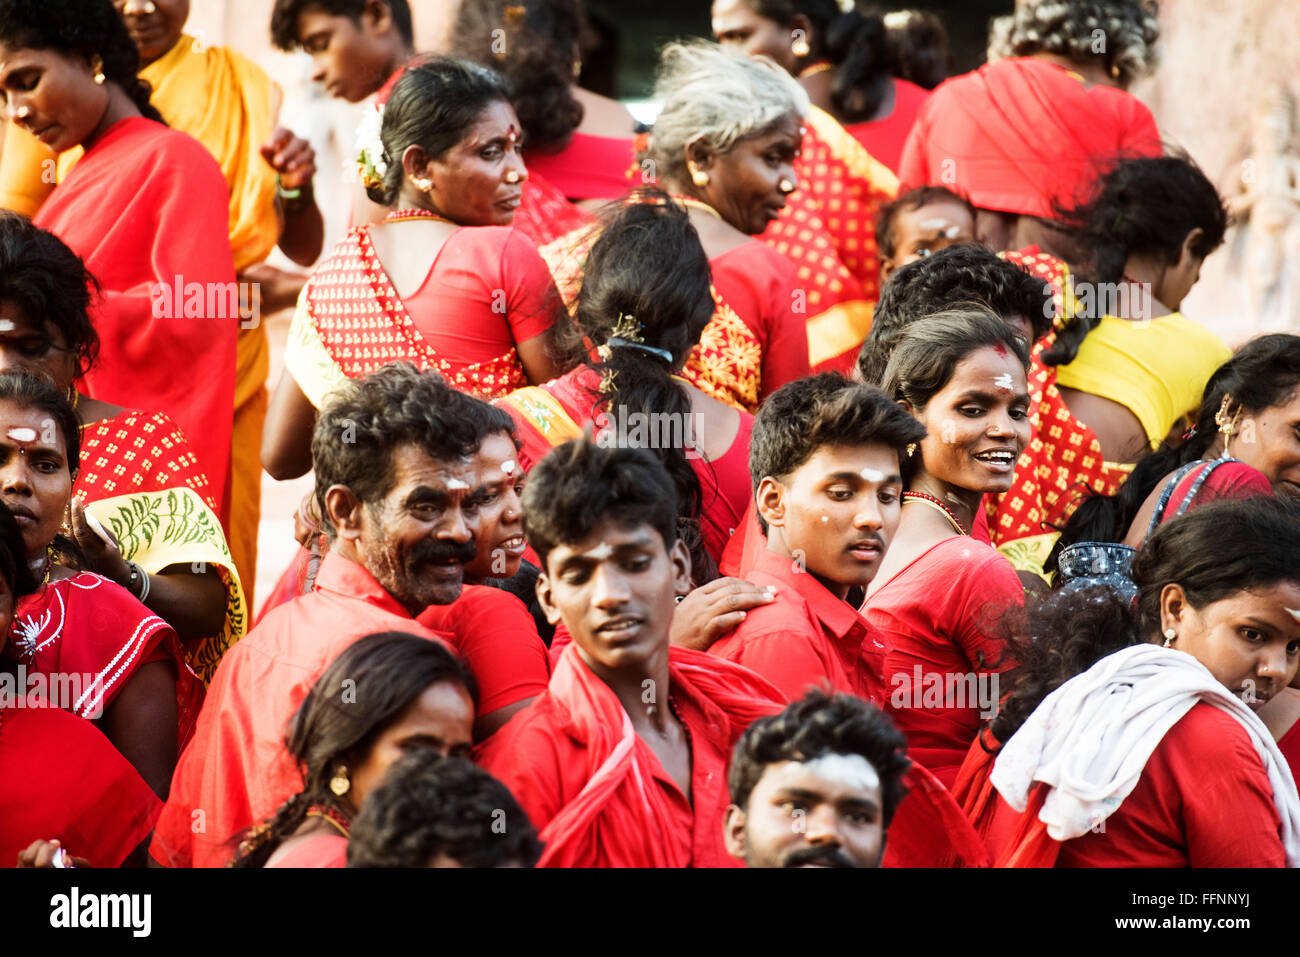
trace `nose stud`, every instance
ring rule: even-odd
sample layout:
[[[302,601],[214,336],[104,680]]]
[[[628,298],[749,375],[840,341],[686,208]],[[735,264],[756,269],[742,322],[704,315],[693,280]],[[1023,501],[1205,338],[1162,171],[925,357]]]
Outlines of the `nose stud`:
[[[26,106],[22,106],[15,111],[14,116],[15,120],[24,120],[28,118],[31,112],[30,108]]]
[[[785,194],[789,194],[795,191],[796,187],[794,183],[787,179],[783,178],[778,185],[779,190]]]
[[[151,15],[157,11],[157,7],[153,0],[147,0],[143,8],[143,12],[147,15]]]
[[[506,174],[505,179],[508,184],[517,184],[520,180],[520,174],[515,170],[509,170]]]

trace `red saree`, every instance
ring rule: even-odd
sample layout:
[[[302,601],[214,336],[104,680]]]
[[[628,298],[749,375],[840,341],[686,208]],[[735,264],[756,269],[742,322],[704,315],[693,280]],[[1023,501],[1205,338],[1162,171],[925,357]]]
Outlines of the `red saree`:
[[[404,301],[397,295],[373,247],[368,226],[354,228],[314,272],[300,297],[286,348],[286,365],[306,397],[318,408],[326,394],[345,380],[365,376],[394,361],[408,361],[423,369],[434,369],[458,389],[492,399],[529,384],[514,344],[544,333],[553,320],[554,293],[547,271],[531,241],[514,229],[498,227],[462,228],[453,233],[439,250],[422,287]]]
[[[788,205],[760,238],[794,262],[807,301],[801,304],[806,317],[810,359],[813,371],[849,371],[871,326],[871,313],[879,289],[879,256],[873,233],[879,208],[897,194],[897,177],[869,154],[835,119],[814,107],[806,120],[801,156],[796,162],[799,189],[789,197]]]
[[[480,748],[476,760],[509,787],[539,830],[545,849],[538,867],[724,867],[741,865],[724,848],[722,828],[723,813],[729,801],[724,774],[732,748],[753,720],[780,712],[783,700],[775,688],[748,670],[702,653],[669,647],[671,696],[690,732],[692,751],[692,800],[688,803],[665,773],[650,747],[636,734],[617,696],[584,665],[574,646],[562,655],[547,691]]]
[[[1079,74],[1038,58],[1013,58],[985,65],[973,72],[947,80],[936,88],[923,106],[903,152],[898,179],[907,187],[939,183],[967,196],[976,207],[1055,219],[1055,203],[1071,205],[1083,199],[1095,180],[1122,157],[1162,155],[1162,144],[1152,113],[1137,97],[1107,86],[1086,87]]]
[[[567,145],[556,152],[547,153],[537,149],[526,151],[525,160],[531,174],[539,172],[569,200],[616,199],[634,186],[627,173],[635,164],[634,138],[596,136],[575,131]]]
[[[14,868],[18,853],[38,839],[59,841],[69,854],[86,859],[95,868],[116,868],[148,837],[163,805],[131,765],[90,722],[63,711],[32,695],[0,709],[0,825],[0,866]]]
[[[86,572],[47,583],[36,592],[20,599],[16,606],[8,654],[31,673],[39,673],[72,689],[66,700],[55,702],[81,717],[94,720],[108,707],[142,664],[168,660],[176,670],[178,755],[192,735],[204,694],[204,687],[185,661],[174,631],[165,621],[149,612],[128,591],[100,576]]]
[[[1063,525],[1088,492],[1114,496],[1127,477],[1127,471],[1105,462],[1097,436],[1068,409],[1056,385],[1056,367],[1044,364],[1040,354],[1056,340],[1054,330],[1037,343],[1033,350],[1028,377],[1030,401],[1031,440],[1016,463],[1012,487],[1004,493],[984,496],[992,543],[1019,570],[1042,574],[1043,564],[1058,536],[1056,529]],[[1073,315],[1072,277],[1066,264],[1034,247],[1001,255],[1052,285],[1058,324]]]
[[[218,515],[224,514],[229,477],[237,338],[241,321],[228,229],[228,189],[216,161],[198,141],[140,116],[118,122],[94,144],[47,200],[32,222],[58,235],[82,259],[104,290],[91,315],[102,345],[99,356],[83,383],[88,395],[121,405],[156,409],[172,417],[191,438],[200,467],[210,477]]]

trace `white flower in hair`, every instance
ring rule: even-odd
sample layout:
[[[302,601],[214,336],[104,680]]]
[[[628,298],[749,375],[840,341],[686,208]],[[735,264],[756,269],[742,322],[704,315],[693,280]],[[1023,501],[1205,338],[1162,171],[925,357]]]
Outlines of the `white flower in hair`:
[[[358,160],[358,167],[363,184],[367,187],[375,187],[381,185],[389,167],[384,158],[384,150],[381,137],[381,131],[385,107],[381,103],[375,110],[367,112],[358,125],[356,137],[356,143],[359,151]]]

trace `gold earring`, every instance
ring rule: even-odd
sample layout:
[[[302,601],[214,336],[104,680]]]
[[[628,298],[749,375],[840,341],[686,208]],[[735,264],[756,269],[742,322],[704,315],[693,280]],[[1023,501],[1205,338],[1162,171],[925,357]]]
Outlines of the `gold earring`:
[[[710,181],[708,173],[702,170],[692,167],[690,173],[692,181],[697,187],[703,187],[708,185]]]
[[[103,71],[103,64],[100,58],[96,57],[91,67],[94,72],[93,78],[93,82],[99,85],[103,85],[106,80],[106,76]]]
[[[351,785],[346,765],[340,764],[336,767],[334,775],[329,782],[330,791],[337,797],[341,797],[349,792]]]
[[[431,179],[414,179],[413,182],[416,187],[422,191],[426,192],[431,188],[432,184]]]
[[[1241,410],[1239,406],[1236,412],[1230,419],[1228,414],[1232,401],[1231,396],[1225,395],[1221,404],[1220,409],[1216,412],[1214,421],[1224,435],[1226,443],[1236,431],[1236,427],[1241,415]]]
[[[798,58],[803,58],[809,56],[811,52],[810,45],[805,37],[801,35],[792,41],[791,48],[791,52]]]
[[[918,447],[917,443],[914,442],[909,444],[906,448],[906,456],[910,459],[915,453]]]
[[[1172,628],[1168,628],[1164,633],[1165,640],[1162,647],[1168,648],[1172,647],[1177,636],[1175,630]]]

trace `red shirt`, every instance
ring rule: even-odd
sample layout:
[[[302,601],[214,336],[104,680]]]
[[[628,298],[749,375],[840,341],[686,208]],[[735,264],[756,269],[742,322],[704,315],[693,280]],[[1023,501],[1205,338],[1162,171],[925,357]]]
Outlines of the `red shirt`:
[[[500,589],[480,585],[463,587],[459,598],[453,604],[428,606],[415,620],[435,632],[454,635],[457,652],[469,666],[479,686],[478,714],[486,714],[540,695],[546,690],[551,670],[546,647],[538,635],[535,622],[522,602],[513,595]]]
[[[874,157],[894,172],[898,172],[903,148],[920,109],[930,95],[930,91],[906,80],[894,77],[894,106],[888,116],[878,120],[845,125],[846,130]]]
[[[884,657],[885,708],[908,740],[909,755],[922,763],[947,786],[951,786],[983,719],[991,716],[999,697],[995,683],[977,677],[1006,669],[1010,663],[1002,660],[1004,643],[997,635],[997,624],[1008,607],[1023,604],[1023,588],[1011,564],[994,549],[963,535],[943,540],[920,555],[871,594],[862,608],[865,618],[882,634],[887,650]]]
[[[615,694],[585,664],[572,646],[560,658],[548,690],[479,748],[478,763],[505,783],[528,814],[546,847],[539,866],[572,867],[701,867],[739,866],[741,862],[729,856],[723,843],[722,816],[729,802],[725,771],[732,747],[755,718],[776,713],[782,707],[777,690],[746,670],[679,647],[670,647],[670,685],[666,697],[688,730],[691,750],[691,796],[689,801],[649,747],[633,730],[631,722]]]
[[[1198,703],[1170,729],[1151,755],[1135,788],[1098,831],[1062,843],[1056,865],[1062,867],[1284,867],[1285,857],[1280,835],[1280,822],[1266,770],[1244,727],[1231,715],[1211,705]],[[999,814],[1016,815],[999,797]],[[988,837],[994,841],[1008,829],[996,826]],[[995,857],[1002,848],[994,846]]]
[[[166,866],[222,866],[234,856],[229,841],[243,830],[269,817],[283,802],[303,788],[302,778],[283,742],[289,720],[329,664],[352,643],[371,633],[395,631],[451,642],[421,625],[360,565],[330,551],[321,563],[314,591],[274,610],[225,654],[209,688],[193,739],[180,758],[150,851],[156,861]]]
[[[739,626],[709,649],[710,653],[748,667],[770,681],[791,701],[802,697],[811,685],[830,692],[845,692],[879,703],[883,689],[881,679],[884,649],[882,638],[854,608],[828,591],[812,574],[799,570],[790,558],[765,549],[744,576],[752,585],[777,587],[776,601],[749,611]]]

